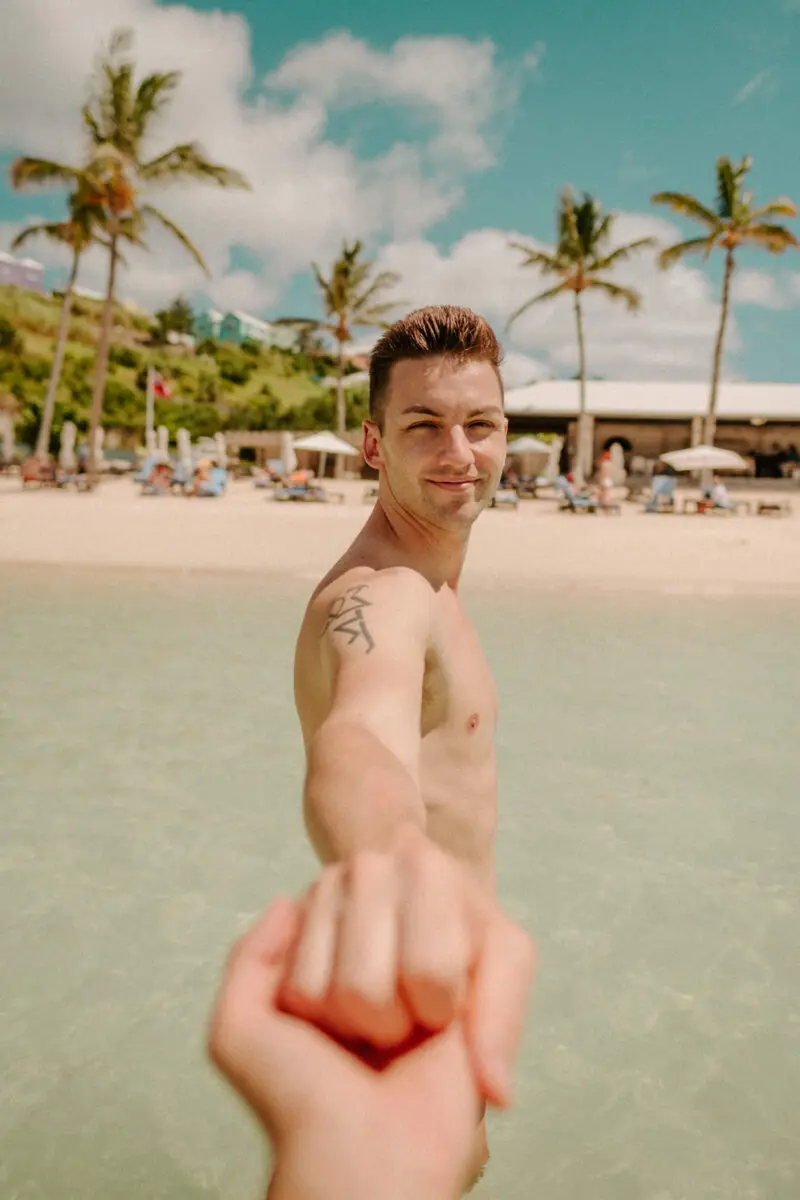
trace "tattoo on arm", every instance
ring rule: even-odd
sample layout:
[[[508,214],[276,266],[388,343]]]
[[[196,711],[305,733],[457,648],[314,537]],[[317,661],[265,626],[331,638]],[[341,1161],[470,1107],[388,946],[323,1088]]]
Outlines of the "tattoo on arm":
[[[369,584],[362,584],[349,588],[334,600],[329,610],[323,630],[323,636],[330,630],[344,635],[348,640],[348,646],[362,638],[366,644],[366,653],[370,653],[375,644],[366,622],[365,611],[372,603],[364,595]]]

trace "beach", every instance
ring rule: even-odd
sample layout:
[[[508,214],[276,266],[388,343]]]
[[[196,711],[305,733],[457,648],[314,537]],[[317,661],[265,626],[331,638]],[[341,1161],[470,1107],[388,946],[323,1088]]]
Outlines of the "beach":
[[[255,488],[250,480],[234,481],[220,500],[144,496],[129,478],[108,479],[93,495],[50,489],[23,492],[16,477],[0,477],[0,564],[277,573],[311,579],[320,576],[346,547],[368,516],[364,481],[327,481],[328,491],[345,494],[343,504],[275,503],[268,491]],[[512,588],[529,587],[701,594],[800,594],[800,503],[795,501],[789,517],[644,515],[641,504],[623,504],[619,518],[559,512],[555,499],[523,500],[516,511],[500,507],[486,511],[473,528],[464,578],[465,586]],[[767,488],[745,494],[750,501],[771,498]]]

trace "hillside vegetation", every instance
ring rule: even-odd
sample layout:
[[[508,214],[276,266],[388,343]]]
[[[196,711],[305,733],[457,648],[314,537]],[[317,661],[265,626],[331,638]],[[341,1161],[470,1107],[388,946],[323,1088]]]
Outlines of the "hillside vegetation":
[[[181,426],[195,438],[227,429],[284,429],[307,430],[332,427],[335,419],[335,394],[319,382],[335,368],[333,360],[324,356],[311,358],[299,353],[245,343],[240,347],[228,343],[202,342],[193,354],[182,348],[156,344],[156,329],[150,316],[116,306],[102,425],[114,434],[108,442],[133,449],[144,441],[146,380],[148,367],[154,366],[172,388],[172,399],[156,399],[156,424],[166,425],[172,437]],[[16,435],[19,443],[34,445],[52,361],[60,313],[60,300],[10,287],[0,287],[0,396],[13,396],[17,406]],[[102,304],[76,296],[71,321],[63,374],[58,391],[51,446],[55,450],[64,420],[73,420],[83,435],[88,429],[94,357]],[[348,426],[358,425],[366,412],[366,391],[347,394]]]

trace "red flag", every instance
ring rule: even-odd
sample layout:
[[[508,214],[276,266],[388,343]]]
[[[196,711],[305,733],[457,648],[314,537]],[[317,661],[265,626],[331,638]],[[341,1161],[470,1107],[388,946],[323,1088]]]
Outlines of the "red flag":
[[[172,397],[172,389],[159,374],[154,374],[153,379],[153,395],[157,397],[167,399]]]

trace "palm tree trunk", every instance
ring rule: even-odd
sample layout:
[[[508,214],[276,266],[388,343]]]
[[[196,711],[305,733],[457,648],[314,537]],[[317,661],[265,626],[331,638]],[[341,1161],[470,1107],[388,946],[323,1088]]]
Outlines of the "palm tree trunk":
[[[729,308],[730,285],[734,268],[733,250],[729,247],[726,252],[726,258],[722,293],[720,323],[714,353],[711,387],[708,411],[706,418],[704,440],[707,445],[714,445],[716,431],[716,419],[719,379],[721,371],[724,341]]]
[[[87,472],[89,485],[94,487],[98,476],[98,465],[96,459],[96,435],[101,423],[104,396],[107,374],[113,320],[115,283],[118,260],[118,237],[113,234],[110,245],[107,290],[98,343],[90,420],[88,465]]]
[[[336,384],[336,417],[337,433],[342,437],[346,431],[346,414],[345,393],[343,381],[344,373],[344,342],[339,341],[339,352],[337,365]]]
[[[81,251],[75,249],[72,267],[65,291],[51,372],[36,443],[35,454],[37,458],[43,458],[48,454],[54,414],[56,395],[62,369],[68,335],[74,288],[78,272]]]
[[[579,486],[583,486],[587,469],[587,465],[585,461],[586,421],[586,372],[585,349],[582,312],[579,291],[574,291],[574,307],[576,322],[578,346],[579,411],[577,426],[575,453],[573,459],[573,471],[575,479]]]

